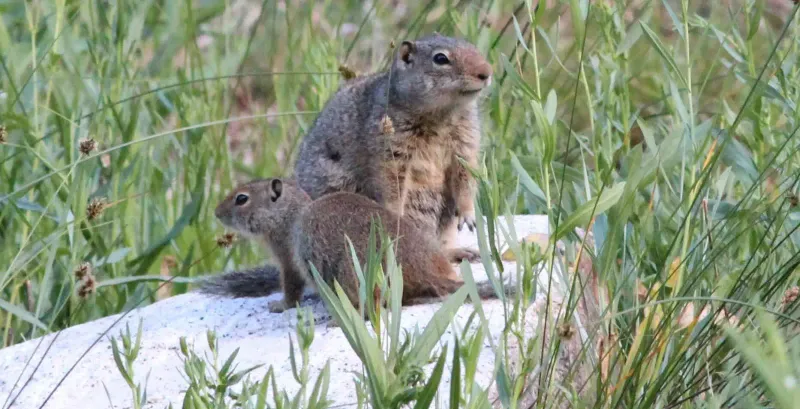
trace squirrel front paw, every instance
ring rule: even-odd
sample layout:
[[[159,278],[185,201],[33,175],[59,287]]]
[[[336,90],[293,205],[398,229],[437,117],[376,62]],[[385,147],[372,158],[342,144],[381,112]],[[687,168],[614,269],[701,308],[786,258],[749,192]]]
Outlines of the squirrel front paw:
[[[460,264],[464,260],[471,264],[481,261],[481,257],[479,251],[475,249],[466,247],[459,247],[450,249],[446,251],[448,257],[451,262]]]
[[[287,310],[288,308],[284,300],[282,298],[281,300],[277,300],[271,301],[268,304],[268,308],[271,313],[281,313]]]
[[[477,225],[475,217],[474,212],[468,212],[470,213],[460,215],[458,222],[458,230],[461,231],[465,225],[467,226],[470,232],[474,232]]]

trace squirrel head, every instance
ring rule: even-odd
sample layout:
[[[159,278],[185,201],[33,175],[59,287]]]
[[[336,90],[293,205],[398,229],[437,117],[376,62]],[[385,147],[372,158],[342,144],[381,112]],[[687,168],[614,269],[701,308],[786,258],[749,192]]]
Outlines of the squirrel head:
[[[400,103],[407,101],[422,112],[437,112],[446,111],[475,101],[481,92],[491,84],[493,71],[491,66],[475,46],[464,40],[448,37],[435,33],[413,41],[405,41],[399,46],[393,64],[392,81],[392,96]]]
[[[215,215],[225,226],[245,235],[262,237],[274,232],[278,234],[288,234],[289,227],[304,205],[310,202],[309,196],[292,183],[278,178],[256,180],[239,185],[215,208]]]

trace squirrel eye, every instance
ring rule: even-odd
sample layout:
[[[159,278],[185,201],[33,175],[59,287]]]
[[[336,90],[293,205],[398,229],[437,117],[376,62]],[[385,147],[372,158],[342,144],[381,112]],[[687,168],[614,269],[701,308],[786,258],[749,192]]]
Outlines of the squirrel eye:
[[[235,205],[240,206],[244,205],[249,199],[248,195],[244,194],[238,194],[235,199]]]
[[[445,54],[441,53],[438,53],[434,55],[433,60],[435,64],[440,65],[445,65],[450,63],[449,59],[448,58]]]

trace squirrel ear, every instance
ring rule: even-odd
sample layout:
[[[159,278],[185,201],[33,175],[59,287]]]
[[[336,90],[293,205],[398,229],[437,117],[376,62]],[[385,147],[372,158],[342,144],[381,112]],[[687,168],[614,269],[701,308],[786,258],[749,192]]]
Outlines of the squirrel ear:
[[[277,201],[277,199],[281,196],[282,192],[282,181],[279,179],[273,179],[271,183],[271,190],[270,197],[273,202]]]
[[[411,63],[411,56],[415,51],[415,47],[413,42],[407,41],[403,41],[400,48],[400,56],[402,60],[406,63]]]

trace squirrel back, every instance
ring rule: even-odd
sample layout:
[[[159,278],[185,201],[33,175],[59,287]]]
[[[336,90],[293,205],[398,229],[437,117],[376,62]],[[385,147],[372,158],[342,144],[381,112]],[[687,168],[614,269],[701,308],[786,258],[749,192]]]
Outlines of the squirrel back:
[[[312,262],[330,286],[335,278],[355,303],[358,299],[358,282],[347,241],[349,237],[360,263],[366,263],[371,223],[376,221],[392,242],[385,244],[396,245],[395,254],[397,262],[402,267],[403,281],[403,302],[424,297],[441,297],[454,291],[463,284],[445,255],[440,249],[438,243],[423,234],[416,227],[364,196],[343,192],[323,196],[306,208],[294,230],[295,250],[298,264]],[[378,240],[378,249],[382,243]]]

